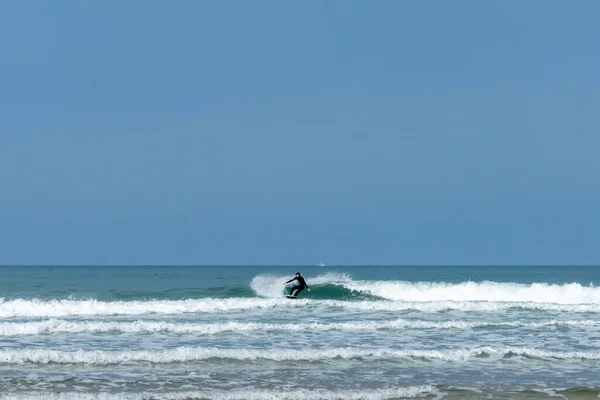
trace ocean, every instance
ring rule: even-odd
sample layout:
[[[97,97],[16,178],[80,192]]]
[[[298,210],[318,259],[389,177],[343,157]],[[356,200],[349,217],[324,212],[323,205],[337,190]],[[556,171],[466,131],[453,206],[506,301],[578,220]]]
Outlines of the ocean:
[[[93,399],[135,400],[152,399],[387,399],[428,398],[432,399],[545,398],[592,399],[600,396],[600,287],[600,267],[473,267],[279,266],[33,267],[0,267],[0,399],[56,400]],[[283,283],[300,271],[313,291],[303,291],[296,300],[286,298]]]

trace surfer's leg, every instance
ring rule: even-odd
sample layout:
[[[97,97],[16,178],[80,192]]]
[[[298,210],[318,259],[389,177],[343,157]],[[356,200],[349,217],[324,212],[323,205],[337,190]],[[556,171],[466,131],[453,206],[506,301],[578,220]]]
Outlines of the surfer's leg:
[[[294,296],[298,296],[298,294],[304,290],[304,287],[295,287],[294,290],[295,288],[295,292]]]
[[[290,290],[290,294],[288,295],[292,296],[295,296],[296,294],[297,286],[293,286]]]

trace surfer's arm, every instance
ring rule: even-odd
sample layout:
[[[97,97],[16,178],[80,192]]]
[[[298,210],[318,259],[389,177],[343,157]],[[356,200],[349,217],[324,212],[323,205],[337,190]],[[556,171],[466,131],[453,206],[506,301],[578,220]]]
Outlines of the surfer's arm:
[[[295,280],[297,280],[296,276],[295,278],[291,279],[286,282],[283,283],[284,285],[289,283]]]

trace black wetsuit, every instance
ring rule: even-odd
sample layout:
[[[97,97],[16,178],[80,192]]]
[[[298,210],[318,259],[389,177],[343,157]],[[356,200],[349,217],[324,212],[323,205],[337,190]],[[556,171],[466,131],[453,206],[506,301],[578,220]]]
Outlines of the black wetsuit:
[[[290,296],[296,296],[308,286],[302,276],[298,277],[296,277],[286,282],[286,284],[291,282],[295,280],[298,281],[298,285],[293,286],[290,291]]]

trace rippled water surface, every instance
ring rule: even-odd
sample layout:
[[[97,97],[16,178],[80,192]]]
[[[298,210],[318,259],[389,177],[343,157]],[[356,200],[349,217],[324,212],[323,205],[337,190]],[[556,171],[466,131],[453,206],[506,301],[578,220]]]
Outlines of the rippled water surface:
[[[597,398],[600,393],[600,297],[600,267],[117,267],[0,267],[0,399],[385,399],[408,398]],[[285,299],[283,283],[299,269],[313,291],[303,291],[297,300]]]

